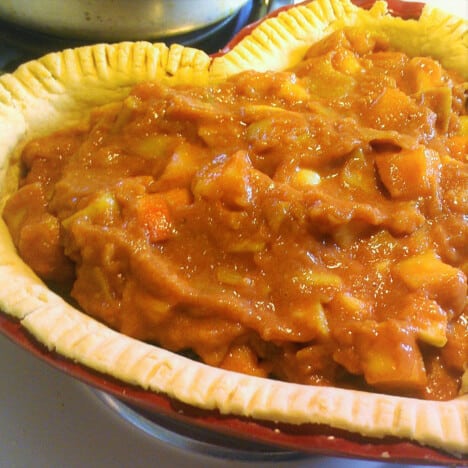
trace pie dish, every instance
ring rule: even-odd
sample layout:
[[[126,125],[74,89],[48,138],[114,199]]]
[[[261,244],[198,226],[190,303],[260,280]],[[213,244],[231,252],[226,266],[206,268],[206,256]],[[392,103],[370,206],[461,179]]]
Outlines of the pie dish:
[[[215,58],[193,49],[140,42],[90,46],[49,55],[21,67],[14,73],[0,78],[0,125],[1,138],[0,171],[3,198],[15,190],[19,173],[17,160],[24,141],[57,128],[64,122],[77,123],[95,106],[123,99],[134,84],[154,79],[169,84],[218,82],[246,69],[262,71],[288,69],[300,60],[310,45],[344,26],[358,26],[385,33],[394,47],[412,55],[430,55],[468,80],[467,22],[450,16],[435,9],[425,8],[419,21],[405,21],[387,14],[387,5],[378,1],[369,11],[360,9],[347,0],[318,0],[289,10],[260,24],[229,51]],[[394,437],[409,440],[464,457],[468,446],[468,400],[465,394],[444,403],[327,387],[305,386],[238,374],[211,367],[117,333],[74,308],[40,281],[18,257],[6,226],[1,222],[0,279],[3,286],[0,295],[0,309],[11,317],[48,349],[89,368],[145,390],[166,395],[179,402],[206,410],[215,410],[225,414],[296,425],[319,424],[373,438]]]

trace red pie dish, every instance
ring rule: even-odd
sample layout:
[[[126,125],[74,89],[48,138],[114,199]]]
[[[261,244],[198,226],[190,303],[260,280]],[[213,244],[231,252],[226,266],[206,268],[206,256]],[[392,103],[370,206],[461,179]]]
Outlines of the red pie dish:
[[[0,77],[0,210],[0,331],[48,363],[144,412],[219,433],[307,453],[415,463],[465,464],[468,451],[467,207],[466,198],[468,133],[467,97],[468,61],[466,21],[420,3],[317,0],[280,10],[244,30],[219,53],[211,57],[196,49],[143,42],[95,45],[49,54]]]

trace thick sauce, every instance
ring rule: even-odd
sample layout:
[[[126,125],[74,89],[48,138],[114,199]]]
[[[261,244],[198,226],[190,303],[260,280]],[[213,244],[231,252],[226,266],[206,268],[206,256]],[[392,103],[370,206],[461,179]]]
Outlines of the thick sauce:
[[[461,376],[468,361],[467,271],[468,203],[466,83],[430,58],[412,58],[388,48],[385,40],[353,29],[336,33],[312,47],[294,70],[274,73],[245,72],[218,85],[170,88],[157,83],[141,83],[124,102],[97,109],[86,124],[29,142],[22,155],[25,171],[19,190],[8,201],[3,214],[22,257],[47,281],[73,281],[72,295],[85,311],[124,333],[181,352],[189,351],[210,365],[307,384],[327,384],[436,399],[452,398],[459,393]]]

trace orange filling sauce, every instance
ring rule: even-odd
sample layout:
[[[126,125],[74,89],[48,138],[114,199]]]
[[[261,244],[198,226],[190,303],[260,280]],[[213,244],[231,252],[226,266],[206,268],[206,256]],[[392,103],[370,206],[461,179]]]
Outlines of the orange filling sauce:
[[[3,213],[21,257],[46,281],[72,283],[71,295],[86,312],[123,333],[177,352],[189,352],[208,364],[251,374],[307,384],[332,385],[434,399],[455,398],[468,357],[467,271],[468,203],[466,84],[431,58],[415,57],[391,50],[383,38],[352,29],[338,32],[311,47],[301,62],[289,71],[260,73],[248,71],[215,85],[168,87],[159,83],[138,84],[124,101],[95,110],[86,124],[34,140],[23,151],[24,176]]]

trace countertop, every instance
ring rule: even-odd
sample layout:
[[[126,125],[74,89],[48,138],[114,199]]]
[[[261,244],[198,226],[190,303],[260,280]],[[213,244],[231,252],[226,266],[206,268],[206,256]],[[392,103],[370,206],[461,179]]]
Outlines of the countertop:
[[[93,389],[43,362],[0,334],[0,464],[0,468],[98,468],[102,467],[133,468],[145,467],[170,468],[176,467],[231,468],[251,467],[256,468],[313,468],[409,468],[412,466],[346,459],[305,456],[293,454],[287,461],[258,462],[229,460],[202,455],[177,448],[150,436],[124,419],[101,399]]]
[[[409,468],[413,466],[345,459],[304,456],[294,456],[290,461],[259,462],[227,460],[202,455],[173,447],[145,433],[130,423],[104,403],[90,387],[49,366],[0,335],[0,468],[83,468],[111,467],[124,468],[154,467],[161,468],[171,467],[238,468],[244,467],[263,468],[271,467],[286,468]],[[456,11],[461,16],[468,16],[468,2],[464,0],[429,0],[428,2]]]

